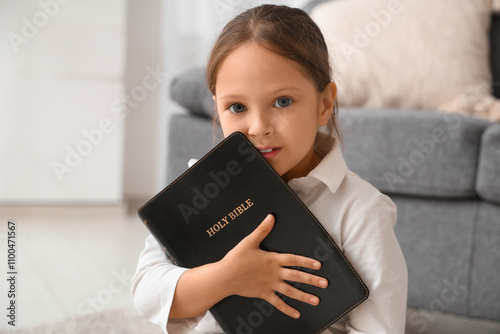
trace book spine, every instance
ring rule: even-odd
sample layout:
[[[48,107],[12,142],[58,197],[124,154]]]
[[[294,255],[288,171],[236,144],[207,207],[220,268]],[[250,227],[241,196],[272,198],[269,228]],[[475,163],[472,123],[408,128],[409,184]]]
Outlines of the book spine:
[[[167,246],[163,244],[160,240],[159,241],[153,233],[152,233],[155,238],[160,244],[162,247],[162,249],[166,255],[169,259],[174,265],[179,266],[178,262],[172,257],[168,250]],[[147,219],[143,219],[143,222],[150,232],[152,232],[149,228],[148,222]]]

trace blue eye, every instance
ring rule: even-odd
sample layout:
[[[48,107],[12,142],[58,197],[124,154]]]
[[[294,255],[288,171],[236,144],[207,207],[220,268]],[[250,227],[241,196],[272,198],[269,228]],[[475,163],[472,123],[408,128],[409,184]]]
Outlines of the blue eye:
[[[241,113],[247,110],[245,106],[244,105],[239,103],[235,103],[235,104],[230,105],[228,109],[232,112],[237,114],[240,113]]]
[[[291,98],[285,97],[279,97],[275,102],[273,106],[277,108],[284,108],[289,106],[293,101]]]

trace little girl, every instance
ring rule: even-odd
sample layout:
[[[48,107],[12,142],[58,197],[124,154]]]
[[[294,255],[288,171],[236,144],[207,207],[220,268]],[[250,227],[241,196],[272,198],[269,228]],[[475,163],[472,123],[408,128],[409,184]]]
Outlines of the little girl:
[[[306,13],[301,10],[282,6],[264,5],[249,10],[239,15],[227,24],[215,44],[207,64],[207,81],[216,105],[218,120],[226,137],[236,130],[244,133],[309,208],[331,235],[369,288],[369,298],[329,328],[323,333],[403,333],[405,325],[407,286],[407,272],[405,262],[393,230],[396,219],[396,208],[391,200],[348,169],[342,157],[340,146],[340,133],[336,121],[336,86],[333,82],[326,43],[319,29]],[[260,250],[259,244],[273,228],[274,219],[270,214],[256,230],[244,239],[220,261],[192,269],[177,267],[168,260],[160,246],[152,236],[148,237],[132,282],[132,292],[135,305],[140,313],[161,327],[165,333],[188,333],[194,329],[196,333],[224,333],[207,310],[217,302],[230,295],[262,298],[290,317],[299,318],[301,313],[284,302],[275,292],[315,306],[321,302],[317,297],[297,289],[285,281],[308,284],[324,288],[329,283],[321,277],[290,268],[296,266],[319,270],[321,263],[317,260],[291,254],[279,254]],[[318,132],[322,126],[327,130]]]

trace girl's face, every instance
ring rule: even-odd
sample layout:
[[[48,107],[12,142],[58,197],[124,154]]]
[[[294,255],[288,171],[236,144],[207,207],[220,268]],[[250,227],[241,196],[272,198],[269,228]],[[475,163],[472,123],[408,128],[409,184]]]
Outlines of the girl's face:
[[[318,93],[313,82],[302,70],[299,64],[270,51],[254,43],[246,43],[233,50],[220,65],[216,80],[216,93],[214,97],[220,122],[225,136],[237,131],[244,133],[282,177],[288,180],[307,175],[321,160],[314,152],[313,147],[318,127],[326,125],[333,108],[336,91],[335,84],[330,83],[323,93]]]

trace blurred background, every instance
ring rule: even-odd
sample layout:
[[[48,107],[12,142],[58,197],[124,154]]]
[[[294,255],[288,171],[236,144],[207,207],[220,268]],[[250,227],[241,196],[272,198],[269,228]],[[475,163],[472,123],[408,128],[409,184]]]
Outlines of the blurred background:
[[[0,0],[0,300],[2,307],[14,299],[17,305],[15,326],[8,325],[2,311],[0,331],[58,324],[67,319],[99,314],[106,310],[133,309],[128,286],[148,232],[134,213],[138,207],[166,186],[166,164],[169,116],[183,109],[169,99],[167,90],[173,77],[188,68],[204,64],[214,39],[228,20],[243,10],[264,2],[244,0]],[[6,298],[9,285],[3,275],[7,275],[7,234],[9,221],[15,223],[15,298]],[[264,1],[299,6],[307,1]]]

